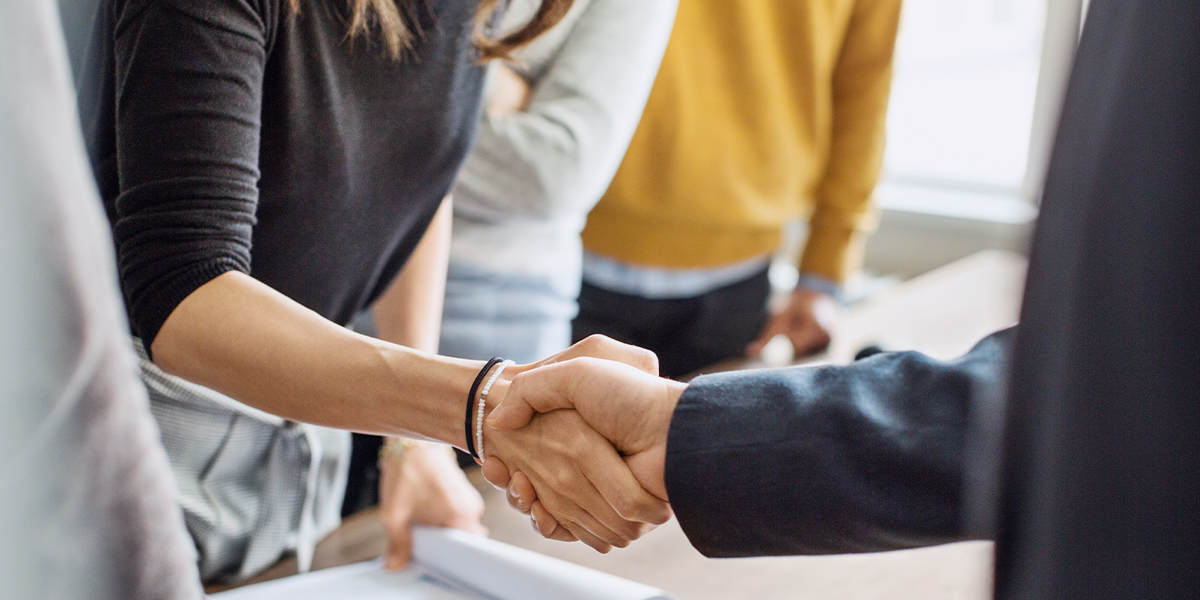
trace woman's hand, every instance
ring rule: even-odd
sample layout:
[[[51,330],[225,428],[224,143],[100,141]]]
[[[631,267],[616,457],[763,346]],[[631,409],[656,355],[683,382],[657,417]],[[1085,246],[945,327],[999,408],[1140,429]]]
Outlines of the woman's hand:
[[[592,358],[580,358],[525,372],[515,379],[507,390],[505,399],[488,420],[487,431],[493,435],[534,430],[542,434],[555,433],[560,426],[545,422],[563,415],[581,418],[591,430],[589,434],[600,435],[618,451],[636,483],[614,480],[608,484],[610,490],[627,490],[635,485],[641,491],[647,490],[663,502],[667,500],[664,476],[667,437],[674,410],[685,385],[657,377],[624,364]],[[544,481],[507,457],[489,457],[484,466],[484,475],[493,485],[507,489],[510,504],[533,517],[535,528],[546,537],[567,541],[577,538],[588,541],[577,533],[577,524],[564,523],[556,499],[547,499],[545,491],[558,492],[557,483]],[[609,457],[593,456],[591,460],[598,462]],[[575,445],[585,447],[582,438]],[[602,465],[592,464],[589,468],[598,469]],[[604,466],[610,472],[619,470]]]
[[[401,569],[407,565],[412,556],[412,527],[417,524],[456,528],[486,536],[487,531],[480,521],[484,511],[484,504],[481,496],[465,477],[449,447],[435,444],[420,444],[408,448],[403,459],[384,457],[380,463],[380,514],[389,538],[386,562],[387,569]]]
[[[671,517],[667,503],[644,490],[622,457],[607,438],[599,434],[573,411],[557,411],[520,430],[500,431],[485,426],[484,455],[497,464],[512,466],[536,490],[540,508],[553,515],[547,522],[562,523],[556,530],[555,539],[579,539],[603,553],[615,546],[622,547]],[[567,380],[572,373],[585,374],[575,369],[578,359],[599,357],[656,380],[658,359],[652,352],[601,336],[592,336],[564,351],[537,363],[508,369],[488,398],[488,407],[493,407],[503,400],[512,381],[546,368],[562,373]],[[492,471],[485,466],[485,476]],[[489,478],[495,486],[498,480]]]
[[[608,552],[613,546],[623,547],[671,517],[667,503],[645,491],[622,458],[609,441],[594,430],[575,411],[556,411],[535,420],[526,427],[512,431],[486,430],[485,455],[491,460],[497,459],[527,477],[546,511],[575,539],[579,539],[600,552]]]

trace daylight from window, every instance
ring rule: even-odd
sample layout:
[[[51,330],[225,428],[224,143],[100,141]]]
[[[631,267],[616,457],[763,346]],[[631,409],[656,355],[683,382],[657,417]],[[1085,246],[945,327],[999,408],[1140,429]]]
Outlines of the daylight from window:
[[[888,146],[885,162],[885,181],[934,187],[971,187],[979,189],[1018,190],[1023,182],[1027,162],[1046,6],[1045,0],[906,0],[898,43],[888,123]]]

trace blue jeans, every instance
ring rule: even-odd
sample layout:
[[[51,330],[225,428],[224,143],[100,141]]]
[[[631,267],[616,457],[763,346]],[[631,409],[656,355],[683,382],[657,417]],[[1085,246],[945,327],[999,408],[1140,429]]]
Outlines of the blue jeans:
[[[571,321],[577,311],[575,298],[555,289],[550,282],[542,278],[498,273],[452,263],[448,274],[439,353],[454,357],[484,360],[498,355],[521,363],[533,362],[564,349],[570,345]]]

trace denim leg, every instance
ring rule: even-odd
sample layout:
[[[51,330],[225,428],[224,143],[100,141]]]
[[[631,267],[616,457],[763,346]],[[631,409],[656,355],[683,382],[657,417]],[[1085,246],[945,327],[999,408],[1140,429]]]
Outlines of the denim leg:
[[[439,351],[444,355],[481,360],[499,356],[522,363],[533,362],[565,349],[570,344],[570,321],[576,310],[575,300],[564,296],[543,279],[490,272],[452,264],[448,277]]]

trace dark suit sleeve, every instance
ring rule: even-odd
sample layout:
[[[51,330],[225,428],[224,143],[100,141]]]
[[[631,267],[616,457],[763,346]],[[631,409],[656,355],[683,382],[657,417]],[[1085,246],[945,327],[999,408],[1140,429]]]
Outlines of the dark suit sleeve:
[[[693,545],[707,556],[715,557],[862,552],[922,546],[964,538],[964,467],[969,437],[996,438],[988,432],[967,432],[974,412],[997,413],[976,403],[999,404],[1014,332],[1013,328],[992,335],[955,362],[940,362],[915,352],[883,353],[850,365],[727,373],[697,378],[682,395],[671,425],[666,463],[666,482],[673,509]]]

